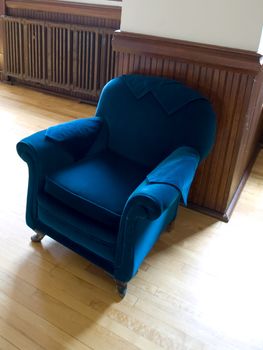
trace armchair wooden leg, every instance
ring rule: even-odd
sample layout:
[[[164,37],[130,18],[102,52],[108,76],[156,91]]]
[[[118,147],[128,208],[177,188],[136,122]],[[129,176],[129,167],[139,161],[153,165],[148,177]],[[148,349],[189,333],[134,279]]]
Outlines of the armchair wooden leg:
[[[126,294],[127,290],[127,283],[116,280],[116,285],[118,293],[121,298],[124,298]]]
[[[32,236],[31,237],[31,241],[34,242],[40,242],[42,240],[45,235],[45,234],[36,231],[36,233]]]

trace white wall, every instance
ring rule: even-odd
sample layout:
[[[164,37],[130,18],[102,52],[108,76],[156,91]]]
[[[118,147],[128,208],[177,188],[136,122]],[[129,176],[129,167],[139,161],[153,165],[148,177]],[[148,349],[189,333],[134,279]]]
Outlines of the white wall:
[[[191,41],[256,51],[258,50],[263,22],[263,0],[123,0],[122,19],[121,30],[126,31],[172,38]]]

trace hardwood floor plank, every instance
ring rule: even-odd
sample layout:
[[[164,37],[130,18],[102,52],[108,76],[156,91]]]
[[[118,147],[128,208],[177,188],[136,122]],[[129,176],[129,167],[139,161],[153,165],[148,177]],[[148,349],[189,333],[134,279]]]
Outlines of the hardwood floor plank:
[[[20,349],[14,345],[10,342],[1,336],[0,337],[0,350],[15,350]]]
[[[65,332],[66,331],[61,331],[60,328],[55,327],[44,319],[17,302],[13,299],[2,293],[0,295],[0,301],[1,319],[7,320],[10,326],[23,334],[26,334],[27,338],[31,340],[34,344],[34,349],[49,349],[60,350],[60,348],[82,350],[93,349]],[[10,303],[12,303],[12,307],[9,307]]]

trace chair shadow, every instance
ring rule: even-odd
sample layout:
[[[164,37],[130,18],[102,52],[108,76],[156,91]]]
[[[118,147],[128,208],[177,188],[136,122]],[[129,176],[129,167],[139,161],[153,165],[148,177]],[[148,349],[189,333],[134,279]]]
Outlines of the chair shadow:
[[[198,240],[204,232],[208,236],[207,230],[216,225],[224,224],[217,219],[181,206],[180,206],[176,217],[167,227],[165,231],[161,235],[159,240],[150,253],[151,257],[165,250],[170,248],[171,246],[182,245],[187,242],[196,238]]]

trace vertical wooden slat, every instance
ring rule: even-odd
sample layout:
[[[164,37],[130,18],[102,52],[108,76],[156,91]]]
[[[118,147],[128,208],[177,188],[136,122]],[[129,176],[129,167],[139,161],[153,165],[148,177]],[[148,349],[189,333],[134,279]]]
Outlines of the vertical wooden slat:
[[[29,74],[31,79],[33,76],[33,65],[32,54],[33,50],[32,39],[33,34],[32,33],[32,25],[31,23],[28,27],[29,31],[29,45],[28,49],[30,61],[29,68],[30,66],[30,71]]]
[[[11,24],[12,40],[12,70],[15,74],[16,72],[16,64],[15,60],[16,58],[15,41],[15,36],[14,21],[12,21]]]
[[[33,24],[32,27],[32,53],[33,69],[33,78],[36,79],[37,75],[37,60],[36,43],[36,24]]]
[[[99,34],[98,30],[96,30],[93,36],[94,40],[94,45],[93,47],[95,51],[95,55],[92,68],[93,74],[93,83],[94,81],[92,88],[93,93],[96,94],[98,89],[99,89],[98,82],[98,67],[99,61],[98,63],[99,57]]]
[[[62,35],[63,29],[61,28],[59,28],[59,69],[60,75],[59,84],[63,85],[63,56],[62,52],[63,44]]]
[[[52,78],[52,72],[53,66],[52,61],[53,63],[52,56],[52,29],[48,23],[47,28],[47,81],[48,85],[50,85]]]
[[[43,62],[41,62],[41,57],[42,59],[41,52],[41,27],[38,23],[37,27],[38,31],[37,40],[37,46],[38,50],[37,48],[38,62],[38,80],[42,80],[42,72]]]
[[[111,72],[111,65],[112,61],[111,52],[110,47],[111,49],[111,44],[110,35],[107,33],[105,33],[106,41],[106,55],[105,59],[106,67],[106,73],[104,77],[104,82],[110,80]]]
[[[76,88],[77,84],[77,58],[78,40],[78,34],[76,29],[74,27],[73,36],[73,91],[75,86]]]
[[[15,74],[19,75],[19,60],[18,43],[18,23],[16,22],[12,23],[14,24],[14,35],[15,43],[14,41],[15,51]]]
[[[25,79],[28,79],[29,75],[29,66],[28,49],[28,25],[26,22],[22,24],[23,26],[23,40],[24,46],[22,52],[23,50],[24,60],[24,73]]]
[[[55,27],[55,64],[55,80],[56,84],[59,83],[59,28],[57,27]]]
[[[46,28],[45,28],[42,23],[42,41],[41,45],[42,55],[42,66],[43,72],[42,81],[44,85],[46,81],[46,70],[47,64],[46,55],[48,55],[48,51],[46,54],[46,44],[47,46],[46,39]]]
[[[90,55],[89,72],[89,89],[90,91],[94,91],[95,79],[95,74],[93,74],[94,68],[95,49],[95,39],[94,41],[95,34],[92,32],[90,32]]]
[[[56,48],[55,33],[55,29],[52,25],[51,29],[52,47],[51,55],[52,59],[52,82],[55,82],[56,80],[56,67],[55,62]]]
[[[61,57],[62,61],[62,84],[65,85],[66,85],[66,73],[65,69],[66,53],[66,37],[65,33],[66,29],[64,28],[60,29],[62,30],[62,59]]]
[[[98,42],[97,48],[99,52],[100,58],[100,65],[98,66],[99,72],[99,80],[97,88],[97,90],[100,90],[100,87],[104,85],[103,84],[104,78],[106,74],[106,37],[105,32],[101,32],[98,36],[98,40],[100,40],[100,43]]]
[[[82,67],[81,78],[81,82],[80,86],[84,91],[85,87],[85,72],[87,68],[86,65],[86,54],[85,45],[86,41],[85,39],[86,35],[86,31],[83,31],[82,34],[82,39],[81,48],[82,54],[81,52],[82,61],[81,63]]]
[[[23,53],[23,42],[22,25],[20,21],[18,29],[19,31],[19,63],[19,75],[21,79],[24,75],[24,70]]]
[[[13,72],[14,72],[15,68],[14,63],[14,38],[13,27],[13,23],[14,22],[10,21],[10,29],[9,27],[10,33],[11,44],[10,51],[10,61],[11,65],[10,63],[11,68],[10,71]]]
[[[34,53],[35,69],[35,77],[36,81],[38,77],[38,45],[37,40],[38,30],[38,26],[36,23],[34,26]]]
[[[6,57],[7,53],[6,48],[7,50],[6,31],[6,24],[5,20],[1,21],[0,22],[0,81],[4,79],[4,72],[8,71],[7,70]],[[6,5],[4,0],[0,0],[0,16],[1,16],[5,15],[6,11]]]
[[[77,87],[80,88],[81,86],[81,72],[82,68],[81,63],[81,50],[82,52],[81,48],[82,36],[82,31],[79,31],[78,29],[78,53],[77,64],[78,68],[77,83]]]
[[[71,56],[71,39],[72,33],[71,29],[67,29],[66,31],[68,40],[67,41],[68,45],[67,46],[67,74],[68,88],[71,84],[71,70],[74,65],[74,61],[72,64],[72,57],[74,56]]]
[[[11,59],[10,54],[11,56],[10,43],[10,37],[9,22],[7,21],[5,21],[5,38],[6,36],[5,45],[6,57],[5,62],[6,72],[10,72],[10,65]]]
[[[85,44],[86,50],[86,68],[85,83],[85,87],[88,91],[89,87],[89,78],[90,62],[90,32],[87,32],[86,35],[86,46]]]

